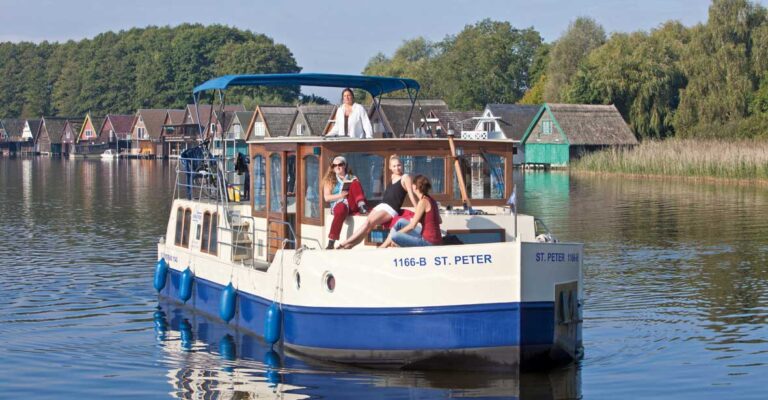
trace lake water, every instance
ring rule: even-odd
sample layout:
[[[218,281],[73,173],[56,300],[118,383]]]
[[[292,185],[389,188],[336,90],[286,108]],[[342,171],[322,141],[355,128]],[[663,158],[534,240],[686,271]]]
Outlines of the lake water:
[[[569,367],[542,374],[509,374],[376,371],[326,364],[270,351],[261,342],[190,311],[159,302],[151,284],[157,240],[164,232],[171,201],[174,163],[159,161],[119,160],[0,159],[0,398],[400,398],[405,399],[445,397],[551,399],[579,397],[589,399],[638,398],[768,398],[768,188],[750,186],[571,175],[564,173],[529,173],[516,175],[520,211],[540,216],[560,240],[585,242],[584,361]]]

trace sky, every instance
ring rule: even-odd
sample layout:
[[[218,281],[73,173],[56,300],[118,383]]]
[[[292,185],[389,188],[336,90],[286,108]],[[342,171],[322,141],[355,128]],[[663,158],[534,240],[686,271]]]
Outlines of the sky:
[[[301,0],[283,1],[190,0],[178,1],[144,0],[0,0],[0,41],[62,41],[91,38],[101,33],[151,25],[174,26],[183,23],[222,24],[265,34],[289,48],[304,72],[360,74],[371,57],[381,52],[390,57],[405,40],[421,36],[431,41],[440,41],[447,35],[457,34],[466,26],[487,18],[509,22],[516,28],[534,27],[547,42],[555,41],[567,28],[569,23],[579,16],[590,16],[604,27],[607,33],[620,32],[647,31],[669,20],[678,20],[688,27],[706,21],[710,0],[575,0],[567,1],[545,0],[495,0],[453,1],[449,0],[309,1]],[[308,91],[328,97],[328,88]],[[765,6],[768,0],[759,0]]]

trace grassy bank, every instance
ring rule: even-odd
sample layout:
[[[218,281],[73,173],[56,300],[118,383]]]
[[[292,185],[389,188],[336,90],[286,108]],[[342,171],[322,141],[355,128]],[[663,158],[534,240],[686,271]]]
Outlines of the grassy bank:
[[[672,139],[661,141],[646,141],[631,149],[610,149],[590,154],[582,158],[571,166],[576,170],[598,172],[693,177],[706,177],[730,179],[751,179],[768,180],[768,141],[749,140],[729,141],[716,139],[704,140],[683,140]]]

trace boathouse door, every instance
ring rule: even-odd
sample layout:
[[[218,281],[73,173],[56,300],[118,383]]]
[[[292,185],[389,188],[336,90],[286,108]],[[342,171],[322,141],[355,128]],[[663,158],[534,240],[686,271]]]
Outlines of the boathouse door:
[[[295,151],[273,151],[269,153],[267,170],[269,186],[268,211],[268,246],[267,259],[271,262],[278,250],[282,248],[291,249],[295,248],[299,245],[297,235],[298,224],[296,211],[297,207],[296,194],[297,168],[296,164],[297,160]]]

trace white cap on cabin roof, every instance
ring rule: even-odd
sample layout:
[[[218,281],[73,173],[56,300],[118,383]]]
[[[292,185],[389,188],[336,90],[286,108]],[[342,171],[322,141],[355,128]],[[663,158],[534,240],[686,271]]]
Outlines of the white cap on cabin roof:
[[[333,164],[342,164],[340,163],[346,164],[346,159],[342,156],[336,156],[333,160]]]

